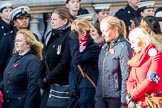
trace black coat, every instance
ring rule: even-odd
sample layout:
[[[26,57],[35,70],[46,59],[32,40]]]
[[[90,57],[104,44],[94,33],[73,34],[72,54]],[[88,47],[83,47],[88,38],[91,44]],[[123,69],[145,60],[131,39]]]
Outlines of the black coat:
[[[60,30],[52,30],[52,32],[49,39],[47,35],[47,37],[45,41],[44,56],[45,58],[46,56],[46,61],[48,65],[49,71],[48,71],[45,61],[45,59],[43,60],[41,68],[42,72],[42,77],[46,79],[49,85],[53,83],[56,83],[61,85],[65,85],[69,84],[68,81],[69,74],[70,68],[71,57],[70,54],[69,43],[68,45],[69,39],[70,27],[69,25],[66,29]],[[48,86],[45,90],[44,88],[44,92],[42,97],[41,108],[46,108],[46,105],[49,93],[49,88]]]
[[[10,61],[5,70],[4,75],[4,79],[1,84],[1,88],[2,86],[4,90],[4,108],[39,108],[40,100],[40,91],[39,87],[37,83],[37,79],[40,73],[40,65],[41,65],[40,61],[33,51],[29,51],[29,52],[22,56],[20,56],[17,54],[13,55]]]
[[[10,58],[11,58],[14,46],[14,43],[15,35],[17,31],[17,29],[11,25],[6,24],[5,22],[1,20],[0,23],[1,28],[0,29],[1,30],[0,35],[1,42],[0,43],[0,80],[1,82],[4,70],[8,63]]]
[[[8,24],[1,19],[0,20],[0,32],[1,30],[0,35],[0,42],[2,38],[2,37],[13,33],[14,31],[13,32],[14,26],[13,22],[10,22],[10,24]]]

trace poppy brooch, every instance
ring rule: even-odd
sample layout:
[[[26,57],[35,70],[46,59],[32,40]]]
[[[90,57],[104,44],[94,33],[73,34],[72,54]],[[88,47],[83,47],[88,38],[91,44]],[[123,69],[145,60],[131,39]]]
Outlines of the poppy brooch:
[[[15,68],[19,66],[20,65],[16,63],[13,65]]]

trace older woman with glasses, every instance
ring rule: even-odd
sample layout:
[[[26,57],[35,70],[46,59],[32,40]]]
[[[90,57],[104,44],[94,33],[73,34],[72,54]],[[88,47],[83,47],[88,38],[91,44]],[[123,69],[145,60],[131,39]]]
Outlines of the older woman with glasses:
[[[1,86],[0,86],[3,91],[4,97],[4,108],[39,108],[40,102],[40,89],[37,83],[37,80],[40,74],[40,69],[42,57],[42,51],[43,45],[38,41],[37,40],[34,35],[31,31],[24,29],[22,29],[18,31],[16,36],[15,38],[15,42],[14,53],[9,62],[4,72],[4,78],[2,82],[1,81]]]

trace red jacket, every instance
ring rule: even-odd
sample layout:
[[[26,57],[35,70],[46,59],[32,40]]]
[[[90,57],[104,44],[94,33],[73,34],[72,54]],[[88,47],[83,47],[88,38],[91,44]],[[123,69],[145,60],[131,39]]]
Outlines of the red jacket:
[[[131,70],[127,83],[127,92],[130,93],[131,97],[138,102],[142,102],[145,107],[145,94],[149,94],[155,92],[162,91],[162,53],[156,49],[155,48],[153,45],[149,45],[143,52],[137,53],[135,54],[134,52],[134,56],[128,61],[128,65],[129,65],[132,67]]]
[[[1,90],[0,92],[0,108],[2,108],[3,99],[3,95]]]

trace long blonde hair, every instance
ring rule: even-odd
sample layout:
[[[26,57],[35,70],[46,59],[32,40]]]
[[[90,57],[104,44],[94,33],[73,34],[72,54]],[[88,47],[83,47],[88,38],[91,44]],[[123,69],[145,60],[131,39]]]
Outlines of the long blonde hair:
[[[130,30],[129,37],[137,37],[137,38],[142,40],[142,41],[146,43],[146,45],[152,44],[160,51],[162,51],[162,43],[149,34],[144,28],[140,28],[138,27],[136,28],[131,31]]]
[[[121,20],[116,17],[111,16],[107,16],[109,17],[105,17],[101,22],[100,25],[103,24],[108,23],[109,24],[111,28],[118,27],[118,30],[119,34],[126,38],[126,29],[124,21]]]
[[[36,54],[39,59],[42,60],[43,56],[42,58],[42,54],[43,44],[36,39],[34,35],[30,30],[25,29],[21,29],[16,33],[19,34],[23,34],[25,37],[27,44],[30,45],[31,49],[31,50],[35,51]],[[14,50],[15,52],[15,49]]]

